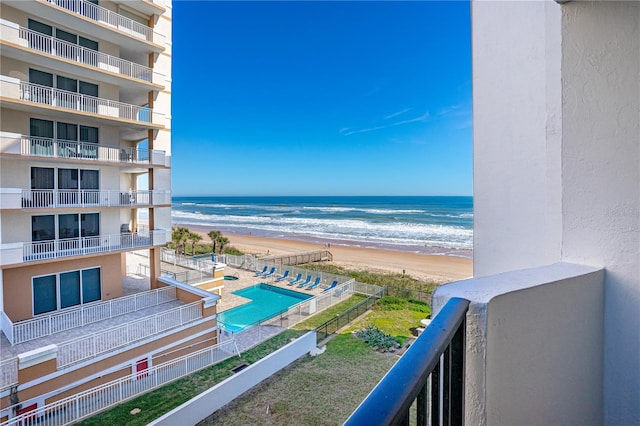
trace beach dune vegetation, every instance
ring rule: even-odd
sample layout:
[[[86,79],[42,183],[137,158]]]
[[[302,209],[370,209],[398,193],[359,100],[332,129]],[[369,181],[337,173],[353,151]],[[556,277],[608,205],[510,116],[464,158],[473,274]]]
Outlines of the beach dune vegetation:
[[[298,266],[306,269],[350,277],[355,279],[359,282],[376,285],[383,287],[391,287],[393,293],[399,292],[401,298],[416,298],[414,293],[419,292],[425,293],[422,298],[426,298],[430,300],[430,294],[437,288],[439,284],[431,281],[420,280],[406,274],[374,271],[349,269],[331,262],[318,263],[299,265]]]

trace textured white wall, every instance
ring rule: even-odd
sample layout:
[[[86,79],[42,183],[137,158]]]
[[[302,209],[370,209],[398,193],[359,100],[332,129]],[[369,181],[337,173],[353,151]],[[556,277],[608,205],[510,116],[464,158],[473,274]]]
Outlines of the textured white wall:
[[[560,228],[561,224],[559,166],[560,151],[559,130],[560,93],[553,88],[559,89],[559,50],[560,6],[552,2],[522,2],[473,1],[472,7],[474,143],[474,275],[479,276],[559,261],[560,255]]]
[[[603,370],[603,420],[605,424],[640,424],[640,270],[640,3],[611,1],[571,2],[560,5],[554,2],[497,2],[474,0],[472,4],[474,111],[474,167],[475,211],[474,275],[481,276],[565,261],[605,268]],[[569,313],[575,310],[568,300]]]
[[[519,270],[461,281],[439,287],[433,295],[433,312],[437,313],[450,297],[461,297],[470,300],[467,327],[465,417],[466,425],[574,425],[601,424],[602,415],[603,271],[596,268],[566,263],[558,263],[550,266]]]
[[[572,2],[563,6],[562,72],[563,76],[563,201],[564,215],[563,238],[563,258],[575,262],[606,266],[605,302],[605,390],[604,395],[605,425],[640,424],[640,136],[640,2]]]

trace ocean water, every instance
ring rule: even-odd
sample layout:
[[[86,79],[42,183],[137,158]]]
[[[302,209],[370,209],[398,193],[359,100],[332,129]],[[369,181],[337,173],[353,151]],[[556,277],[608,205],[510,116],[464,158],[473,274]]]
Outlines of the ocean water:
[[[300,240],[325,244],[387,249],[420,253],[441,254],[470,257],[473,237],[473,197],[438,197],[430,196],[402,197],[390,196],[384,197],[361,196],[357,197],[172,197],[172,224],[201,229],[212,228],[222,232]]]

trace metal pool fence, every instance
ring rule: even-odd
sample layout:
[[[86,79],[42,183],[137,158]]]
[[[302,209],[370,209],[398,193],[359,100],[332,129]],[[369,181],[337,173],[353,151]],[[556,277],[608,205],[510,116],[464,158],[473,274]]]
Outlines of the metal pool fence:
[[[316,328],[317,343],[319,343],[338,330],[350,323],[371,308],[379,298],[383,297],[385,292],[385,288],[380,288],[377,293],[371,295],[366,299],[351,307],[342,313],[324,323]]]

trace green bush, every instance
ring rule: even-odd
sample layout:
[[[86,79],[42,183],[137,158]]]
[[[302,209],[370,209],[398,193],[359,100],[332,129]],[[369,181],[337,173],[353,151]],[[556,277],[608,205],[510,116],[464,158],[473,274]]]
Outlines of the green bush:
[[[360,330],[355,333],[356,337],[374,349],[380,352],[392,351],[400,347],[398,340],[394,337],[381,331],[379,328],[372,324],[370,324],[364,329]]]
[[[407,302],[406,301],[398,297],[392,296],[385,296],[377,302],[384,305],[388,305],[397,304],[403,305]]]
[[[240,256],[244,255],[245,253],[236,248],[232,246],[227,246],[225,247],[224,248],[224,254],[226,254]]]

